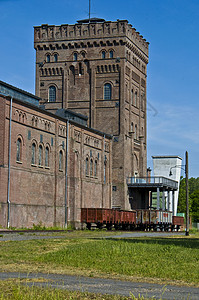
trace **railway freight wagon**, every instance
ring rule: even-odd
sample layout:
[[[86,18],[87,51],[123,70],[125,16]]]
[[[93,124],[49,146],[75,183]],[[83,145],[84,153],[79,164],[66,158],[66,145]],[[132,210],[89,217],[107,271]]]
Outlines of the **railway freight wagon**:
[[[133,229],[142,230],[149,230],[153,229],[155,231],[160,230],[162,231],[177,230],[177,232],[184,223],[184,217],[178,217],[172,216],[172,212],[169,211],[141,209],[133,211],[126,211],[113,209],[93,208],[81,208],[81,222],[86,224],[87,228],[90,229],[93,225],[100,229],[104,227],[111,231],[113,225],[116,230],[120,229],[125,230],[135,230]]]
[[[122,211],[113,209],[93,208],[82,208],[81,211],[81,221],[82,223],[86,223],[88,229],[91,229],[92,224],[95,224],[96,227],[100,229],[101,229],[104,225],[109,231],[114,225],[115,229],[128,229],[128,227],[131,229],[135,228],[136,224],[136,212],[134,211]]]

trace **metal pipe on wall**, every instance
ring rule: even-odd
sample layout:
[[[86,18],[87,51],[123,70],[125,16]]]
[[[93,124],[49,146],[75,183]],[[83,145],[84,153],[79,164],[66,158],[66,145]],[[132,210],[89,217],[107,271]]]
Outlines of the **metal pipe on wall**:
[[[69,142],[68,144],[69,138],[69,120],[67,120],[67,129],[66,146],[66,150],[65,167],[65,227],[67,227],[67,216],[68,212],[67,208],[68,194],[67,196],[68,192],[68,146]]]
[[[11,96],[10,101],[10,110],[9,127],[9,138],[8,155],[8,190],[7,197],[8,209],[7,226],[9,229],[10,225],[10,204],[11,206],[10,199],[10,175],[11,159],[11,133],[12,117],[12,105],[13,99]]]

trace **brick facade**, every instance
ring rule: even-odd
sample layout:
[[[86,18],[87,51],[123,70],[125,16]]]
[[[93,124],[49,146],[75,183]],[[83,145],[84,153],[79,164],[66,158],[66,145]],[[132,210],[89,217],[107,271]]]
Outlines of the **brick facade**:
[[[67,128],[67,121],[52,114],[31,105],[18,100],[13,99],[12,111],[11,134],[11,151],[10,155],[11,159],[10,176],[10,226],[15,227],[29,227],[40,222],[48,226],[58,225],[64,226],[66,221],[65,212],[67,216],[67,223],[80,228],[80,213],[81,207],[102,207],[111,208],[112,178],[111,180],[112,170],[111,152],[112,144],[110,137],[105,136],[85,127],[69,121]],[[5,227],[7,224],[8,213],[7,195],[8,187],[9,127],[10,99],[0,96],[0,127],[1,141],[0,172],[0,224]],[[86,158],[88,161],[88,169],[86,175]],[[33,154],[33,143],[35,146],[35,157]],[[67,161],[67,182],[66,179],[66,159]],[[106,175],[104,179],[104,170]]]
[[[88,23],[85,19],[76,24],[56,26],[44,25],[35,27],[34,38],[34,45],[36,52],[36,95],[43,98],[47,109],[52,111],[58,108],[68,108],[73,111],[84,114],[88,117],[90,127],[113,135],[113,182],[114,189],[112,203],[113,207],[120,207],[124,209],[131,209],[126,182],[126,177],[136,175],[145,176],[147,167],[146,163],[146,72],[148,60],[148,42],[125,20],[119,20],[115,22],[108,22],[101,20]],[[56,98],[54,102],[49,101],[49,89],[52,85],[56,89]],[[105,96],[105,87],[107,83],[111,89],[111,97]]]

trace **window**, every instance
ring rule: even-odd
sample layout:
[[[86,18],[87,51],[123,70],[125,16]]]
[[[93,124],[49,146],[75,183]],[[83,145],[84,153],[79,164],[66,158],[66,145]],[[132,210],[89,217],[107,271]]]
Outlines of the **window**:
[[[17,162],[20,162],[21,160],[21,140],[19,137],[17,140],[17,153],[16,158]]]
[[[77,61],[77,56],[78,58],[76,51],[73,55],[73,60],[76,61]]]
[[[106,159],[104,162],[104,183],[106,183]]]
[[[59,169],[60,171],[63,170],[63,153],[61,149],[59,152]]]
[[[85,171],[87,177],[89,174],[89,161],[87,157],[86,159],[85,166]]]
[[[39,154],[38,165],[41,166],[43,165],[43,149],[42,145],[39,145]]]
[[[135,127],[134,138],[137,139],[137,125],[135,125]]]
[[[58,55],[56,54],[54,54],[54,62],[57,62],[58,60]]]
[[[102,51],[102,59],[105,59],[106,55],[106,52],[104,51]]]
[[[46,57],[46,62],[49,63],[50,61],[50,57],[49,53]]]
[[[131,124],[131,132],[133,132],[133,121]]]
[[[97,160],[95,160],[94,169],[94,176],[97,177]]]
[[[109,57],[112,58],[113,58],[113,53],[112,49],[109,53]]]
[[[135,93],[135,101],[134,105],[137,106],[137,90]]]
[[[45,149],[45,167],[49,167],[49,149],[47,146]]]
[[[111,100],[111,84],[110,83],[106,83],[104,86],[104,100]]]
[[[56,87],[54,86],[50,86],[49,89],[49,102],[55,102],[56,100]]]
[[[90,162],[90,176],[93,176],[93,159],[91,159]]]
[[[31,164],[36,164],[36,145],[34,142],[32,145],[32,153]]]
[[[134,102],[134,93],[132,88],[131,93],[131,103],[133,106]]]

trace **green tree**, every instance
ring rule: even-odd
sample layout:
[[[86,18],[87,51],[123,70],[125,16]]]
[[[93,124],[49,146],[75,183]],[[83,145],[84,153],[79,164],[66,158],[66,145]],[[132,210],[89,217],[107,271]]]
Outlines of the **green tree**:
[[[195,190],[190,196],[191,201],[192,203],[191,207],[191,211],[192,221],[195,222],[199,222],[199,190]]]

